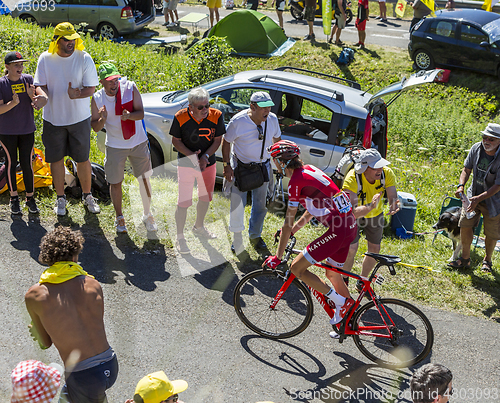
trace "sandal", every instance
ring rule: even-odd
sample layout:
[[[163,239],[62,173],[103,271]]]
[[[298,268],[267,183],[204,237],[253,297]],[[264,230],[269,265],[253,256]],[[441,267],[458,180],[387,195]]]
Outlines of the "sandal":
[[[482,265],[481,271],[485,273],[492,273],[492,261],[483,260]]]
[[[470,268],[470,262],[471,262],[470,258],[466,259],[462,258],[464,257],[460,257],[455,260],[449,263],[448,262],[448,266],[456,269],[463,268]]]

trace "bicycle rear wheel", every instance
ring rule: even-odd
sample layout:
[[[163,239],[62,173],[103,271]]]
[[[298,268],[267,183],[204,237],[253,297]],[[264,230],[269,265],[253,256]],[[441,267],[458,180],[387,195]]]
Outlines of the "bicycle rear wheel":
[[[260,335],[268,338],[277,339],[289,338],[299,334],[307,328],[313,316],[313,308],[312,301],[309,291],[302,283],[295,279],[284,293],[274,309],[269,308],[272,302],[285,281],[284,273],[276,270],[259,270],[250,273],[241,279],[236,286],[233,298],[234,307],[239,318],[248,328]]]
[[[369,359],[383,366],[390,367],[409,367],[423,360],[429,353],[433,345],[434,333],[430,321],[418,308],[404,301],[394,299],[382,298],[377,303],[377,307],[372,300],[360,308],[353,318],[352,323],[352,329],[361,333],[353,336],[354,341],[359,350]],[[380,337],[390,334],[390,338]]]

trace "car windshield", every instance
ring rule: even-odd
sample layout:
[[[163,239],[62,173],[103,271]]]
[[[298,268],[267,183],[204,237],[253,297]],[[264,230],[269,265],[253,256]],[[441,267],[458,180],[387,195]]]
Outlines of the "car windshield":
[[[163,102],[168,103],[179,102],[187,98],[189,93],[189,89],[184,91],[176,91],[167,95],[163,98]],[[233,77],[226,77],[221,79],[215,80],[201,86],[209,92],[214,88],[219,86],[233,81]]]
[[[490,38],[490,42],[492,43],[496,42],[500,40],[500,19],[497,19],[483,26],[483,30],[488,34]]]

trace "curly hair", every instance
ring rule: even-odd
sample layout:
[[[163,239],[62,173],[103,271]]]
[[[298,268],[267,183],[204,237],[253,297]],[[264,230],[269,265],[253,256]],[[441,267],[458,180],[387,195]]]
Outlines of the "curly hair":
[[[415,371],[410,380],[410,389],[413,403],[433,403],[438,396],[443,396],[448,393],[448,386],[453,377],[451,371],[446,367],[440,364],[430,363],[424,365]]]
[[[69,227],[59,226],[52,231],[44,235],[41,240],[40,247],[39,262],[50,266],[57,262],[64,261],[70,261],[81,252],[85,241],[80,231],[72,231]]]

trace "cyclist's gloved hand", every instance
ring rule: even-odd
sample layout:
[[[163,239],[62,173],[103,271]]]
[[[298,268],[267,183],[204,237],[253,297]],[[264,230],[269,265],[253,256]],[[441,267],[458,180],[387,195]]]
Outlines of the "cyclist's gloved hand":
[[[264,263],[264,265],[268,266],[269,268],[274,269],[282,262],[281,259],[277,258],[277,256],[270,256],[268,257],[267,257]]]

